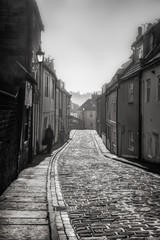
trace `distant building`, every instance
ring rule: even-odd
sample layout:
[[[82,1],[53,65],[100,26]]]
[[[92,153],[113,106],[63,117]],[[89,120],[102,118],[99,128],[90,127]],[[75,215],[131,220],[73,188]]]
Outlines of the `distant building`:
[[[82,120],[78,118],[73,116],[74,115],[70,115],[69,120],[70,118],[70,130],[75,129],[83,129],[83,121]]]
[[[79,105],[80,106],[88,99],[90,99],[92,95],[92,93],[86,93],[82,94],[79,92],[71,92],[73,91],[69,92],[72,96],[71,100],[73,101],[71,102],[75,102],[74,103]]]
[[[77,113],[79,106],[80,105],[73,103],[71,100],[70,112],[71,116],[73,116],[77,118]]]
[[[79,107],[78,112],[78,118],[82,120],[83,122],[84,129],[96,129],[96,100],[98,96],[97,94],[93,94],[91,99],[89,99],[83,104]]]

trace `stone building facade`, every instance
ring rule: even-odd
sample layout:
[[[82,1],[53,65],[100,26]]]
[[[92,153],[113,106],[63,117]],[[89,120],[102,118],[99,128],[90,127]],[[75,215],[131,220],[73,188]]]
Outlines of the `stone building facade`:
[[[24,0],[8,1],[2,0],[0,4],[0,78],[1,83],[0,90],[0,107],[1,111],[0,116],[0,124],[1,122],[0,134],[0,192],[3,192],[6,187],[15,179],[18,173],[25,167],[28,162],[32,160],[32,130],[33,98],[34,88],[36,83],[35,79],[32,75],[32,63],[33,51],[37,51],[41,41],[40,37],[43,27],[36,1],[32,0]]]

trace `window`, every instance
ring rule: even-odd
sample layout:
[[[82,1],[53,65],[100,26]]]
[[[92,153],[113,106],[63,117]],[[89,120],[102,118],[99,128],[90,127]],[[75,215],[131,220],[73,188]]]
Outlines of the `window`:
[[[128,86],[128,103],[133,103],[133,83],[130,83]]]
[[[152,80],[148,79],[146,81],[146,102],[149,102],[150,100],[150,91],[151,85],[151,81]]]
[[[116,96],[114,96],[113,101],[113,109],[115,113],[116,110]]]
[[[107,137],[110,141],[111,137],[111,130],[110,126],[107,126]]]
[[[138,47],[137,48],[137,54],[139,59],[143,58],[143,44],[142,44]]]
[[[109,99],[107,95],[106,102],[106,110],[108,110],[109,106]]]
[[[52,78],[52,99],[54,99],[54,80]]]
[[[149,44],[148,49],[150,52],[153,48],[153,34],[149,36]]]
[[[157,133],[153,133],[153,157],[158,158],[159,156],[159,135]]]
[[[117,131],[113,130],[113,141],[116,146],[117,139],[116,136],[116,132]]]
[[[157,92],[157,101],[160,102],[160,74],[158,77],[158,81]]]
[[[129,131],[129,150],[134,151],[134,132],[133,131]]]
[[[152,157],[152,139],[151,134],[148,134],[148,138],[147,136],[148,140],[148,147],[147,145],[148,149],[148,157]]]
[[[46,72],[45,77],[45,96],[48,97],[49,97],[49,76]]]
[[[29,137],[29,108],[27,108],[26,110],[25,108],[25,112],[24,127],[24,140],[27,141],[28,141]]]
[[[90,116],[92,119],[93,115],[92,112],[90,112]]]

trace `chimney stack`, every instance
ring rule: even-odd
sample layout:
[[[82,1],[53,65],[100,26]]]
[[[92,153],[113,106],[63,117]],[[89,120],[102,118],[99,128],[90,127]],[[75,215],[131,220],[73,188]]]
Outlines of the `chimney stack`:
[[[142,26],[138,27],[138,36],[141,36],[142,34],[142,27],[140,27]]]

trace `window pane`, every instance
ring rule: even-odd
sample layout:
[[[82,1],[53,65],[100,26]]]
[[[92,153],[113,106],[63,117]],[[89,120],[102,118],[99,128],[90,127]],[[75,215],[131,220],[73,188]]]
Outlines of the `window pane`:
[[[150,100],[150,94],[151,80],[149,79],[147,80],[146,81],[147,88],[146,91],[146,101],[149,102]]]
[[[128,101],[129,103],[133,102],[133,83],[130,83],[128,86]]]
[[[132,151],[134,151],[134,132],[133,131],[129,131],[129,142],[128,146],[129,144],[129,149]]]
[[[158,76],[158,86],[157,99],[158,103],[160,100],[160,76]]]

